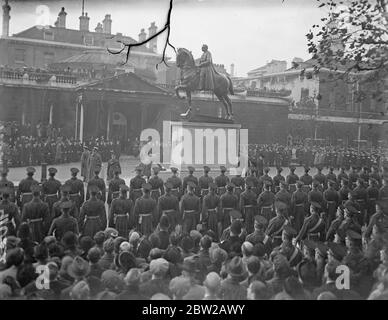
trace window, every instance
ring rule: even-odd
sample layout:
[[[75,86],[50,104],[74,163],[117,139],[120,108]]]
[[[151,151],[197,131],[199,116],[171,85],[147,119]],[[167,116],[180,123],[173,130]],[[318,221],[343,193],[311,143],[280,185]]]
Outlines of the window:
[[[53,41],[54,39],[54,35],[52,31],[44,31],[44,40]]]
[[[44,64],[47,66],[54,62],[55,56],[53,52],[45,52],[44,55]]]
[[[85,35],[84,38],[84,44],[88,46],[93,46],[94,42],[93,36],[88,34],[89,35]]]
[[[15,49],[15,63],[19,63],[24,64],[25,62],[25,50],[23,49]]]
[[[300,101],[304,101],[308,99],[309,95],[309,89],[307,88],[301,88],[301,96]]]

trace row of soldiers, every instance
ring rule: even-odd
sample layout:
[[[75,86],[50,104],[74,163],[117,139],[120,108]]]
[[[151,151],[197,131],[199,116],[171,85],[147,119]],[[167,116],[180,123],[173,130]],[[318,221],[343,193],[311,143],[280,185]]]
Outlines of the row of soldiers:
[[[136,169],[136,176],[131,179],[128,187],[120,175],[119,167],[114,172],[114,176],[106,187],[105,180],[99,177],[100,167],[95,168],[94,177],[90,179],[84,193],[84,184],[77,176],[79,169],[71,168],[71,178],[62,185],[55,177],[57,170],[49,167],[49,178],[41,184],[33,178],[35,171],[33,167],[27,167],[27,178],[20,182],[15,194],[12,182],[7,180],[7,170],[3,170],[0,186],[2,200],[0,209],[3,213],[2,225],[6,227],[9,234],[15,234],[21,221],[29,223],[34,241],[40,242],[47,234],[54,234],[59,240],[67,230],[92,237],[107,226],[115,228],[121,236],[127,237],[130,230],[134,229],[147,237],[156,229],[166,227],[160,225],[161,217],[167,216],[169,232],[180,228],[186,234],[193,230],[208,230],[214,233],[214,238],[221,242],[227,241],[234,226],[239,222],[243,226],[239,232],[245,236],[258,237],[271,248],[281,244],[284,226],[292,227],[296,234],[294,238],[296,242],[307,239],[318,240],[333,240],[336,236],[343,241],[348,229],[363,235],[365,240],[369,238],[375,225],[380,224],[385,228],[386,218],[385,205],[388,200],[387,178],[375,177],[374,172],[368,174],[368,186],[365,181],[365,169],[358,173],[355,168],[348,174],[343,170],[336,176],[331,169],[327,175],[322,174],[321,169],[313,178],[309,174],[309,168],[305,168],[305,174],[299,178],[295,173],[295,168],[291,167],[289,176],[283,177],[281,167],[273,178],[269,176],[269,168],[265,168],[263,176],[257,178],[252,174],[244,178],[239,171],[230,179],[226,174],[227,168],[220,166],[220,175],[213,179],[209,174],[210,168],[205,165],[203,177],[197,178],[194,174],[196,168],[188,167],[188,175],[181,179],[178,175],[178,169],[171,166],[172,175],[165,182],[158,176],[160,168],[154,166],[151,178],[144,178],[141,166]],[[105,202],[108,204],[109,211],[106,215]]]

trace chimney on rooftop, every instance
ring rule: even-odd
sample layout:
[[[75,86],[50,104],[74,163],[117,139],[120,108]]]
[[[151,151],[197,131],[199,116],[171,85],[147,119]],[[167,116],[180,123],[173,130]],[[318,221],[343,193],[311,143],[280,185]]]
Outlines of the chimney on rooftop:
[[[234,77],[235,67],[234,63],[233,62],[230,66],[230,74],[233,78]]]
[[[149,41],[149,49],[156,53],[157,51],[157,38],[155,38]],[[156,22],[152,22],[150,27],[148,28],[149,32],[149,37],[151,37],[157,33],[157,29],[158,29],[155,23]]]
[[[66,14],[65,9],[63,6],[62,8],[58,15],[58,20],[57,20],[58,22],[57,27],[60,28],[66,28],[66,20],[67,12]]]
[[[81,13],[83,14],[79,17],[80,23],[80,28],[79,26],[80,31],[89,31],[89,22],[90,18],[89,18],[87,13]]]
[[[103,33],[103,27],[101,23],[98,23],[95,29],[95,32],[98,33]]]
[[[110,14],[106,14],[104,19],[103,22],[103,33],[107,34],[111,34],[111,30],[112,22],[111,16]]]
[[[11,8],[8,3],[8,0],[5,0],[5,3],[2,8],[3,8],[3,15],[2,32],[2,36],[4,37],[8,37],[9,35],[9,28],[10,16],[10,12]]]
[[[141,42],[145,41],[147,37],[147,33],[146,33],[144,28],[142,28],[140,34],[138,35],[139,37],[139,42]]]

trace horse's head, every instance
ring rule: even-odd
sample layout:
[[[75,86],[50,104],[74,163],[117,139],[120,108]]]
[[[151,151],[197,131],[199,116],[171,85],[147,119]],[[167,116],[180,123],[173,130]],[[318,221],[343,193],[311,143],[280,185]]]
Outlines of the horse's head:
[[[176,65],[178,68],[182,68],[184,66],[195,66],[194,58],[193,57],[191,53],[191,52],[184,48],[178,48],[176,58]]]

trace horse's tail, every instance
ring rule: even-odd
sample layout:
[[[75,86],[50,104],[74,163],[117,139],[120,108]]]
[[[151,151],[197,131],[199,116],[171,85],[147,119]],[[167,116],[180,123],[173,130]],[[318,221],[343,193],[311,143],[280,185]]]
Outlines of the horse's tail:
[[[228,90],[229,88],[229,92],[231,95],[235,95],[234,94],[233,84],[232,81],[230,77],[227,77],[229,83]]]

